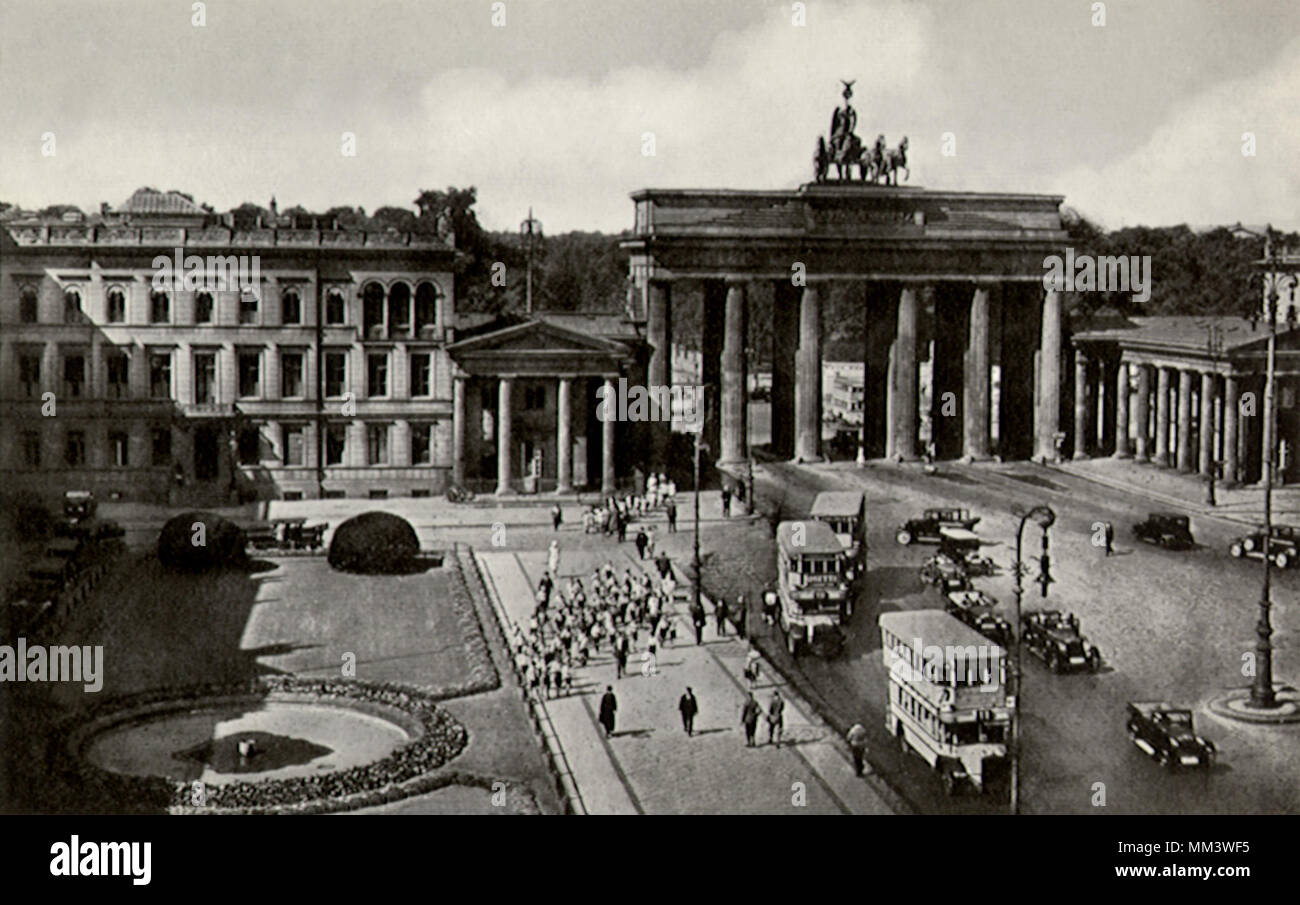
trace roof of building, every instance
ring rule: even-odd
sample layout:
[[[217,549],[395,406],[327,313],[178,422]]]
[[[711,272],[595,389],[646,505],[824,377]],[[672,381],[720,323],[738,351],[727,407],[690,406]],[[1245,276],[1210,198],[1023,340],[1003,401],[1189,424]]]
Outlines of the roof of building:
[[[1221,337],[1224,351],[1257,343],[1267,337],[1266,324],[1261,320],[1252,325],[1250,320],[1243,317],[1199,315],[1170,315],[1165,316],[1118,318],[1109,320],[1107,325],[1075,332],[1072,337],[1074,342],[1094,342],[1101,341],[1118,342],[1126,346],[1140,346],[1185,351],[1205,351],[1212,334]]]
[[[207,213],[202,207],[176,191],[163,192],[152,188],[143,187],[136,190],[129,199],[116,209],[116,212],[138,214],[184,214],[203,215]]]
[[[814,500],[810,512],[811,516],[844,516],[860,514],[863,502],[863,493],[859,491],[824,491],[819,493]]]

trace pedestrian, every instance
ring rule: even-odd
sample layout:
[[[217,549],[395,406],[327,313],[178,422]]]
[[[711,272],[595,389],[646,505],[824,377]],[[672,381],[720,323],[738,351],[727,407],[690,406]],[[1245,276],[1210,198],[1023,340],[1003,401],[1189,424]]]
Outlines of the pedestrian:
[[[706,614],[702,606],[697,603],[692,605],[691,610],[691,616],[695,631],[697,645],[702,645],[702,638],[703,632],[706,622]]]
[[[646,557],[646,551],[649,539],[646,533],[643,529],[639,529],[635,537],[634,542],[640,559],[644,560]]]
[[[558,575],[558,568],[560,553],[557,540],[551,540],[548,550],[548,597],[550,589],[549,584],[551,583],[549,579],[550,575]]]
[[[764,592],[763,601],[763,612],[764,620],[770,627],[775,626],[778,609],[778,603],[779,599],[776,591],[770,589]]]
[[[618,542],[622,543],[626,541],[627,528],[627,524],[626,520],[621,513],[615,512],[613,518]]]
[[[668,499],[666,506],[666,512],[668,528],[668,533],[675,533],[677,529],[676,521],[677,517],[677,511],[675,503],[672,499]]]
[[[684,729],[689,736],[693,736],[693,725],[695,717],[698,712],[698,704],[691,688],[687,687],[685,692],[679,701],[679,710],[681,714]]]
[[[562,511],[560,505],[557,503],[551,507],[551,516],[553,524],[553,530],[557,532],[560,528],[562,521]]]
[[[748,693],[747,698],[742,709],[742,723],[746,736],[746,747],[753,747],[755,743],[755,735],[761,708],[752,693]]]
[[[770,702],[767,717],[769,732],[769,742],[779,748],[783,729],[783,720],[784,702],[778,690],[774,690]]]
[[[868,732],[861,724],[856,723],[848,730],[847,737],[854,764],[855,775],[862,776],[864,772],[867,749]]]
[[[1114,554],[1113,541],[1114,543],[1114,527],[1112,523],[1106,522],[1104,527],[1105,555],[1109,557]]]
[[[616,678],[623,678],[626,668],[628,657],[628,641],[626,635],[621,634],[615,639],[614,651],[616,663]]]
[[[611,686],[607,685],[606,690],[601,699],[599,714],[599,720],[605,731],[605,737],[609,738],[613,733],[615,728],[615,717],[617,709],[617,701]]]
[[[760,671],[761,656],[755,646],[751,643],[746,659],[744,671],[744,676],[748,680],[751,690],[755,687],[759,679]]]
[[[726,630],[725,626],[728,613],[727,605],[724,598],[720,597],[716,600],[715,609],[715,614],[717,630],[719,637],[725,636]]]
[[[725,485],[721,491],[722,514],[724,518],[729,518],[732,495],[731,489]]]
[[[738,596],[737,604],[734,612],[737,618],[736,624],[738,636],[742,638],[746,637],[746,627],[748,614],[747,610],[747,606],[744,594],[743,593]]]
[[[653,526],[646,528],[646,551],[645,558],[653,559],[655,554],[655,536]]]

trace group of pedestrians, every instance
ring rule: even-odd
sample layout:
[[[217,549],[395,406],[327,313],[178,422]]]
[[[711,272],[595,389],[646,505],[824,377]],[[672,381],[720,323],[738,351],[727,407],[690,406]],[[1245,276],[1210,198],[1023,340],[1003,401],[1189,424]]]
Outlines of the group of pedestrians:
[[[747,748],[756,746],[756,735],[760,716],[765,716],[768,727],[768,743],[780,748],[784,722],[784,700],[777,689],[773,689],[765,715],[752,690],[748,693],[741,712],[741,721],[745,731]]]

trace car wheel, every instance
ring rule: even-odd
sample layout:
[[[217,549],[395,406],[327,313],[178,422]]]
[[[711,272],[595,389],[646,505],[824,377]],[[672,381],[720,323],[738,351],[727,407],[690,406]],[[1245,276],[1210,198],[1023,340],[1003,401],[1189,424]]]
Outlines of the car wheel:
[[[910,532],[906,530],[900,530],[896,535],[897,542],[901,545],[910,545],[912,541],[912,536]]]
[[[1281,552],[1275,555],[1274,562],[1279,569],[1286,569],[1291,564],[1291,560],[1289,556],[1286,552]]]
[[[1088,662],[1090,670],[1095,673],[1099,671],[1101,667],[1101,659],[1098,652],[1094,651],[1089,655]]]
[[[1255,543],[1253,538],[1246,538],[1241,544],[1242,548],[1247,552],[1253,552],[1255,548]]]
[[[1245,553],[1242,543],[1233,543],[1230,548],[1230,555],[1235,558],[1241,558]]]

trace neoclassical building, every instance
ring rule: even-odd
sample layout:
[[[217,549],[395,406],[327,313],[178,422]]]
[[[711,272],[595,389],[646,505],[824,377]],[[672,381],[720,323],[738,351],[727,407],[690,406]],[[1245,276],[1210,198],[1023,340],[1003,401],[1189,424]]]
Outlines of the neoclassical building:
[[[446,349],[454,338],[453,235],[425,238],[388,232],[358,232],[280,216],[244,229],[179,195],[141,189],[120,207],[91,218],[11,218],[0,225],[0,471],[6,486],[53,494],[75,488],[93,489],[104,498],[164,500],[211,505],[238,496],[308,497],[438,493],[452,475],[452,365]],[[193,279],[157,287],[153,277],[177,255]]]

